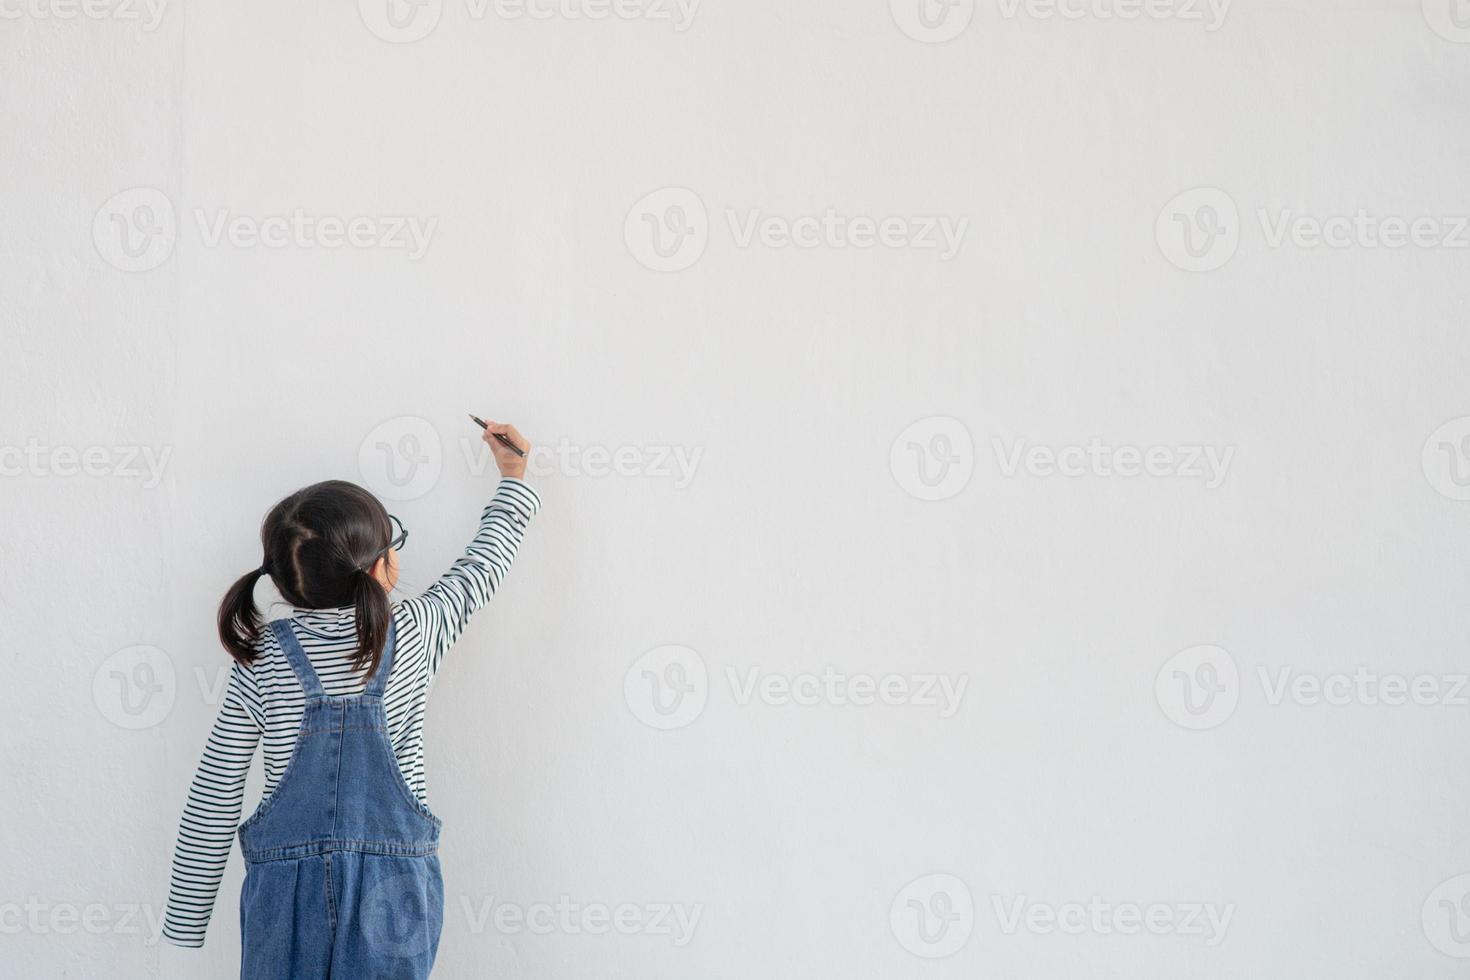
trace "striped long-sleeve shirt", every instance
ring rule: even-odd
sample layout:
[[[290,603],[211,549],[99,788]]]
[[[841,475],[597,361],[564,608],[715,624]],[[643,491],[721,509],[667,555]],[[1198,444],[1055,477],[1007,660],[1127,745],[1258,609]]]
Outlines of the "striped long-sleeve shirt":
[[[201,947],[241,814],[246,777],[256,748],[263,743],[265,782],[262,799],[269,797],[290,760],[304,708],[303,690],[270,630],[264,630],[256,645],[257,656],[249,666],[233,666],[222,704],[189,791],[177,838],[163,936],[175,945]],[[425,804],[422,732],[429,687],[446,651],[459,636],[471,615],[494,594],[515,556],[526,525],[539,508],[539,498],[529,485],[510,478],[502,480],[481,518],[477,534],[462,557],[426,591],[393,607],[396,647],[384,699],[391,743],[405,780]],[[295,631],[327,695],[350,695],[364,689],[363,677],[350,667],[357,640],[353,608],[294,611]]]

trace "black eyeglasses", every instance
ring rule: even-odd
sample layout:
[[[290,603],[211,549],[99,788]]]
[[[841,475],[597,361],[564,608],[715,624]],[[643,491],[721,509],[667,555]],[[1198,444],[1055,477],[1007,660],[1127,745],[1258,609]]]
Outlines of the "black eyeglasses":
[[[391,550],[401,550],[406,542],[408,535],[407,530],[396,516],[388,514],[390,525],[390,543],[384,548],[379,550],[367,564],[364,569],[372,567],[378,559],[383,557]]]
[[[387,549],[401,550],[404,546],[408,537],[408,531],[397,517],[389,514],[391,539]]]

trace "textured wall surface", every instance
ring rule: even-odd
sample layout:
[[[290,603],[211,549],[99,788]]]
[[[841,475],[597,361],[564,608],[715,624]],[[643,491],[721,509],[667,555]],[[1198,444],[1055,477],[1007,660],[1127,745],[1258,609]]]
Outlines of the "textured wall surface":
[[[1469,10],[1463,0],[808,0],[367,0],[354,4],[0,0],[0,103],[4,109],[0,239],[0,737],[0,974],[7,978],[227,978],[237,970],[239,857],[233,854],[205,948],[185,951],[157,941],[179,809],[227,674],[211,617],[228,582],[258,562],[257,522],[286,491],[328,476],[365,482],[412,528],[404,583],[425,586],[459,552],[495,482],[464,411],[513,421],[539,445],[531,476],[545,502],[504,589],[451,653],[430,700],[427,759],[430,799],[445,820],[446,923],[437,977],[1460,977],[1470,950],[1466,521],[1470,519]]]

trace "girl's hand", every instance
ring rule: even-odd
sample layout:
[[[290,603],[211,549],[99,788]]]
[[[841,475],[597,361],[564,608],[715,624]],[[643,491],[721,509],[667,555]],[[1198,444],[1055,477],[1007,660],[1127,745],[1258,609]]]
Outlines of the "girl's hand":
[[[496,439],[494,435],[499,434],[506,437],[528,455],[531,448],[530,444],[513,425],[488,420],[481,439],[492,449],[501,477],[524,478],[528,456],[519,456]]]

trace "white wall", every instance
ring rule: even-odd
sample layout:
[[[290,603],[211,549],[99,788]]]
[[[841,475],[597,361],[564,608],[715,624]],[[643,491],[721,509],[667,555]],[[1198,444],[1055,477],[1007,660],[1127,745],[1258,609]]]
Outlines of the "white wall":
[[[417,435],[427,462],[394,510],[413,529],[404,574],[422,586],[460,550],[494,481],[466,462],[467,409],[517,422],[533,440],[566,450],[535,481],[546,501],[503,592],[454,650],[435,691],[427,732],[431,802],[444,817],[448,909],[440,977],[1456,977],[1470,948],[1466,766],[1466,487],[1470,467],[1465,196],[1470,47],[1449,0],[1378,2],[1153,0],[1142,19],[1063,18],[1012,0],[961,0],[925,30],[913,1],[704,2],[683,20],[517,16],[517,8],[432,0],[397,30],[377,3],[166,4],[156,25],[141,5],[68,20],[65,0],[4,0],[0,91],[4,111],[1,655],[6,792],[0,794],[0,971],[7,977],[231,977],[238,964],[236,854],[202,952],[156,942],[178,813],[227,669],[211,621],[226,584],[257,561],[256,525],[271,502],[302,483],[342,476],[388,491],[376,442]],[[426,250],[211,239],[220,214],[251,227],[298,210],[314,219],[435,222]],[[780,222],[827,215],[897,220],[900,237],[947,219],[959,250],[856,246],[774,247]],[[827,669],[881,685],[964,684],[958,706],[855,704],[824,688],[806,705],[742,689]],[[634,935],[598,934],[558,920],[542,935],[497,918],[562,898],[577,909],[645,916]],[[685,668],[686,698],[670,716],[653,710],[650,683]],[[1310,242],[1310,223],[1362,213],[1338,248]],[[624,448],[622,473],[593,478],[571,460]],[[127,463],[130,451],[168,453],[157,482]],[[699,915],[690,937],[654,919],[660,906]],[[665,450],[697,459],[690,481],[660,469]],[[67,451],[94,448],[90,475],[68,475]],[[1154,476],[1116,472],[1155,445]],[[1035,446],[1062,452],[1073,476],[1051,473]],[[1415,217],[1424,244],[1384,248]],[[1401,682],[1430,704],[1387,704]],[[1311,704],[1314,678],[1346,704]],[[752,212],[777,223],[743,240]],[[1282,214],[1309,222],[1276,240]],[[647,221],[665,221],[661,258]]]

